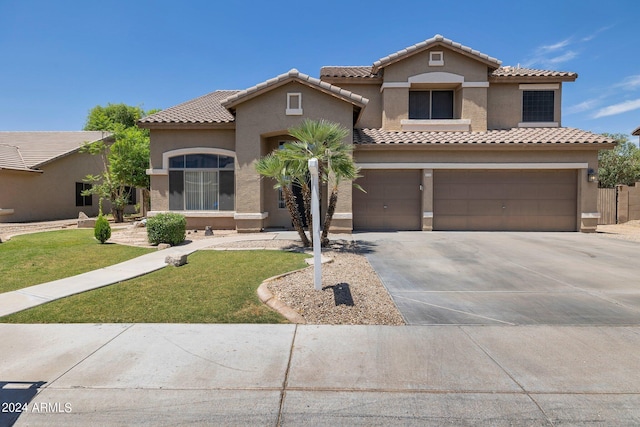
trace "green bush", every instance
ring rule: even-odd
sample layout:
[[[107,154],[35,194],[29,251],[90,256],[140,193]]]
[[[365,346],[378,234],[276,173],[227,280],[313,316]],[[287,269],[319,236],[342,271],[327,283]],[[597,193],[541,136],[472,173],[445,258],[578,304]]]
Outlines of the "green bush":
[[[162,243],[167,243],[174,246],[184,242],[186,235],[186,219],[183,215],[175,213],[163,213],[149,218],[146,223],[148,239],[151,245],[155,245]]]
[[[101,214],[96,221],[94,228],[94,234],[95,238],[103,245],[111,236],[111,228],[108,220]]]

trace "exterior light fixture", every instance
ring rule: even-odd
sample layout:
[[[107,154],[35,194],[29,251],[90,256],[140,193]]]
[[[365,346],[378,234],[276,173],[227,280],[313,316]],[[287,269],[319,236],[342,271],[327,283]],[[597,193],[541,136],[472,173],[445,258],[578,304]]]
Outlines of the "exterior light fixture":
[[[596,182],[598,178],[598,176],[594,169],[588,169],[588,171],[587,178],[588,182]]]

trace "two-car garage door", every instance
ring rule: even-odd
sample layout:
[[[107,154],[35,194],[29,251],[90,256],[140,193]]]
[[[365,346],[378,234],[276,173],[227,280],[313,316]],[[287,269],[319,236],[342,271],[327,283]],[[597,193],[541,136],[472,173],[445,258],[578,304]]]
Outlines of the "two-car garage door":
[[[433,230],[544,231],[575,231],[577,206],[577,174],[574,170],[433,170]],[[353,190],[353,212],[354,230],[422,230],[422,194],[420,190],[421,170],[364,170],[362,178],[357,181],[368,193]]]

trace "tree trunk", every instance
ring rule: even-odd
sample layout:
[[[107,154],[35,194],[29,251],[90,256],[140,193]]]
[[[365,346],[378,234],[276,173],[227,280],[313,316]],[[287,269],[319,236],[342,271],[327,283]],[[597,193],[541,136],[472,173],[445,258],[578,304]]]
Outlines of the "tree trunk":
[[[114,222],[119,223],[125,222],[124,221],[124,208],[112,208],[112,213],[114,220]]]
[[[291,190],[288,186],[282,186],[283,191],[285,198],[285,202],[289,211],[292,221],[294,227],[298,233],[304,247],[308,247],[312,245],[311,244],[304,230],[299,212],[297,206],[295,202],[295,197]]]
[[[328,238],[328,234],[331,224],[333,215],[335,211],[337,203],[338,193],[337,187],[332,190],[330,195],[329,202],[322,231],[321,242],[322,247],[327,247],[330,242]]]

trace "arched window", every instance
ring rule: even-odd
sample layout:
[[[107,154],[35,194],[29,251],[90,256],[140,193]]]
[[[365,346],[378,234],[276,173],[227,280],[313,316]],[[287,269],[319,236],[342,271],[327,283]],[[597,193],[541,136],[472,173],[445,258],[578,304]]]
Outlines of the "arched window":
[[[169,158],[169,206],[171,210],[234,211],[235,207],[234,158],[229,156],[210,154],[185,154]]]

